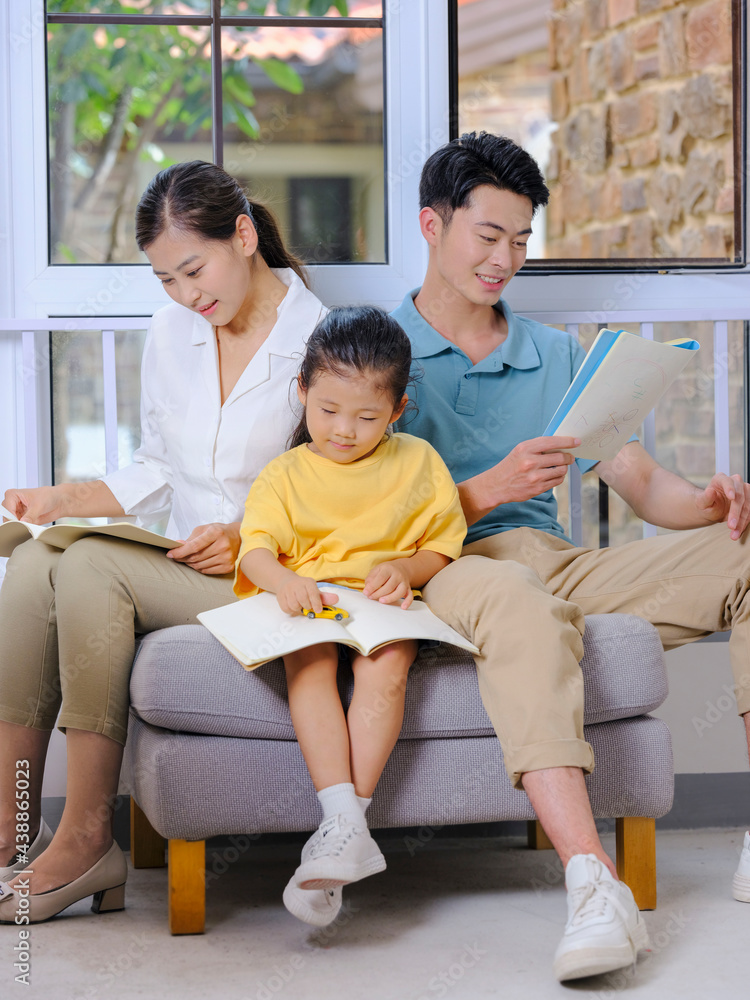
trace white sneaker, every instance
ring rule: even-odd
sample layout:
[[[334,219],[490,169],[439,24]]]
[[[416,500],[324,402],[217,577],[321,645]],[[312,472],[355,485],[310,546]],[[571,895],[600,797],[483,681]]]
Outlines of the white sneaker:
[[[333,888],[356,881],[386,869],[385,859],[365,826],[354,825],[344,816],[339,814],[323,822],[303,850],[302,862],[294,874],[294,883],[301,889],[308,890]]]
[[[563,937],[556,951],[554,962],[555,975],[559,982],[608,972],[634,964],[639,950],[649,947],[647,930],[630,890],[624,883],[617,880],[594,854],[572,856],[566,868],[566,883],[568,894],[568,919]]]
[[[741,854],[738,868],[733,878],[732,891],[734,899],[745,902],[750,902],[750,832],[745,832],[743,848]]]
[[[307,890],[298,888],[293,875],[283,892],[283,901],[285,906],[290,913],[305,923],[320,927],[326,926],[335,920],[340,910],[342,903],[342,890],[340,886],[330,889]]]

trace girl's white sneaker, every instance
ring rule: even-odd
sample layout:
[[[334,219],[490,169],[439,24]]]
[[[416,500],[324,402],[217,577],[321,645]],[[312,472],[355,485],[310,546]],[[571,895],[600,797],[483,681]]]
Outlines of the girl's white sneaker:
[[[386,866],[385,859],[366,826],[354,825],[341,813],[324,821],[303,849],[302,862],[294,874],[294,882],[302,890],[330,889],[350,883],[384,870]]]
[[[342,891],[341,887],[329,889],[307,890],[301,889],[296,885],[293,875],[283,893],[283,901],[286,908],[293,916],[310,925],[321,927],[326,926],[334,921],[340,910],[342,903]]]
[[[738,868],[733,878],[732,891],[733,896],[737,901],[750,902],[750,832],[745,832],[743,847],[740,857]]]

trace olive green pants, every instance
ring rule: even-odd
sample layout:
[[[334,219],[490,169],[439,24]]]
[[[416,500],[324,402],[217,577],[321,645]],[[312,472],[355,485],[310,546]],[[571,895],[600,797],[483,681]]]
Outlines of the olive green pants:
[[[166,557],[164,550],[122,540],[93,536],[78,540],[64,552],[33,539],[17,547],[10,558],[0,594],[0,720],[46,730],[52,729],[59,714],[59,728],[70,727],[104,734],[124,745],[126,737],[129,700],[129,682],[137,635],[179,624],[195,624],[197,613],[235,601],[231,576],[207,576]]]
[[[583,687],[580,666],[585,614],[620,612],[641,616],[655,625],[667,650],[718,631],[732,629],[729,646],[739,713],[750,712],[750,528],[739,541],[732,541],[725,523],[695,530],[675,532],[604,549],[583,549],[537,529],[517,528],[465,545],[462,557],[440,572],[423,589],[424,599],[438,616],[474,643],[482,651],[476,658],[482,700],[502,745],[507,772],[517,786],[524,771],[567,765],[593,769],[592,748],[583,740]]]

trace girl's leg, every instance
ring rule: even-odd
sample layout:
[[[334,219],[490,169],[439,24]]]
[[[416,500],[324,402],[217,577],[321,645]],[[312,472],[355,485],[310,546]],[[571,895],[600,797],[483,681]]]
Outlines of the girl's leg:
[[[406,685],[409,668],[416,658],[418,650],[418,642],[409,640],[390,644],[373,653],[368,657],[357,655],[352,658],[352,669],[355,677],[354,692],[347,716],[350,747],[351,774],[357,795],[364,798],[371,796],[396,742],[402,726]]]
[[[402,724],[405,688],[409,668],[417,653],[417,642],[408,641],[390,644],[369,657],[354,655],[352,665],[355,679],[353,696],[342,734],[337,719],[335,742],[337,756],[346,748],[350,759],[336,766],[325,766],[326,752],[317,751],[316,774],[310,769],[325,811],[327,796],[331,799],[329,814],[303,850],[302,861],[294,876],[295,885],[303,890],[330,890],[385,870],[385,859],[368,831],[361,800],[370,797],[396,741]],[[326,725],[326,719],[319,715],[314,733],[315,741],[323,746],[331,739],[331,727]],[[341,706],[334,681],[331,694]]]
[[[314,785],[317,791],[352,780],[349,767],[349,740],[346,721],[337,686],[338,651],[335,643],[321,643],[284,656],[290,713],[298,741]]]

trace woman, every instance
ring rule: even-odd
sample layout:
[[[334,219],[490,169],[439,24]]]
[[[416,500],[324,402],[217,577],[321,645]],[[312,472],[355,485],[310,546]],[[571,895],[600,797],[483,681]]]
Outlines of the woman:
[[[93,482],[6,491],[3,504],[18,517],[37,524],[63,517],[137,517],[148,525],[170,510],[167,535],[182,542],[166,554],[158,548],[99,537],[81,539],[63,553],[33,539],[14,550],[0,594],[0,878],[13,884],[17,850],[29,844],[26,861],[33,870],[29,911],[32,922],[48,918],[80,898],[95,893],[94,910],[122,908],[126,863],[112,836],[112,815],[127,727],[129,677],[136,634],[195,621],[196,613],[233,601],[232,575],[239,548],[239,530],[246,494],[259,469],[283,450],[293,421],[288,395],[304,342],[326,310],[305,285],[301,265],[285,248],[272,214],[248,198],[234,179],[214,165],[197,161],[169,167],[156,176],[138,203],[135,238],[173,301],[154,315],[144,349],[142,368],[142,442],[131,465]],[[46,749],[59,710],[58,727],[66,733],[68,767],[65,809],[54,837],[41,819],[41,791]],[[0,921],[13,920],[22,901],[5,886],[0,895]],[[28,798],[17,799],[17,770],[28,775]]]

